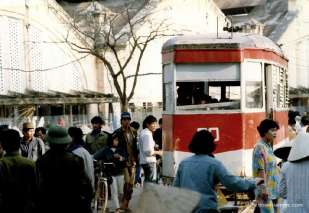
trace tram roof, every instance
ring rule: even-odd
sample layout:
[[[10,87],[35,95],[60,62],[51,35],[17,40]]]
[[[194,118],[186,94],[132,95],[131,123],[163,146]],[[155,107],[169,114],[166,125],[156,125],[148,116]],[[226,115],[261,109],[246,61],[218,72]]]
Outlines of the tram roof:
[[[279,55],[284,56],[284,54],[280,47],[270,39],[261,35],[256,34],[236,33],[230,34],[224,33],[226,34],[219,34],[217,38],[217,34],[212,34],[184,36],[180,36],[174,37],[165,42],[162,49],[163,52],[169,51],[177,49],[264,49],[272,51]]]

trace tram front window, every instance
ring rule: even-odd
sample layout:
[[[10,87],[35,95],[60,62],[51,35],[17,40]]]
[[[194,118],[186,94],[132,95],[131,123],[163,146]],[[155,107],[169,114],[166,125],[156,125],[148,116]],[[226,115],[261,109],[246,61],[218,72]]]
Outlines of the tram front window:
[[[240,109],[240,81],[201,81],[197,82],[176,82],[177,92],[177,109],[180,110],[231,110]]]

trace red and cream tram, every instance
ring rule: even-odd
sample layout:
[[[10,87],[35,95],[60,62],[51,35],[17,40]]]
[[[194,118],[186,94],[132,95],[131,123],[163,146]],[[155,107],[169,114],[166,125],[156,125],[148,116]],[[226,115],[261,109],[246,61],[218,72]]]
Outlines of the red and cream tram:
[[[185,36],[172,38],[165,43],[162,49],[164,105],[163,114],[163,176],[174,177],[179,161],[192,154],[188,150],[188,145],[194,133],[201,129],[207,129],[212,132],[217,143],[216,155],[234,175],[245,174],[251,176],[252,150],[259,137],[257,127],[261,120],[271,117],[279,123],[280,129],[277,133],[277,143],[288,138],[288,99],[287,68],[288,62],[280,48],[269,39],[260,35],[235,33],[231,38],[228,34],[221,35]]]

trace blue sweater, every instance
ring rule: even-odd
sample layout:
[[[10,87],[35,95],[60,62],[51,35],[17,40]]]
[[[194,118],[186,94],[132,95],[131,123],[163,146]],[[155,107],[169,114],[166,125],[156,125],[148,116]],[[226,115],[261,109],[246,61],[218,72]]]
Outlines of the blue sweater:
[[[217,209],[217,198],[215,188],[217,181],[219,181],[226,187],[230,190],[235,191],[247,191],[255,189],[255,180],[245,180],[239,177],[231,175],[226,169],[221,162],[214,158],[210,156],[206,155],[194,155],[187,158],[180,163],[176,176],[174,183],[174,186],[185,188],[201,193],[202,195],[199,205],[196,212],[201,212],[208,209]]]

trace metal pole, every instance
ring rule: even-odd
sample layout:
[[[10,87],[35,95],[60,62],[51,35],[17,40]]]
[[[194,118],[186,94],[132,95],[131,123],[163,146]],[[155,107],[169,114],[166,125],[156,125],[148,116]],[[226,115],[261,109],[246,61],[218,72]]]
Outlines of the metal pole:
[[[217,15],[217,38],[219,38],[218,33],[218,21],[219,17]]]

